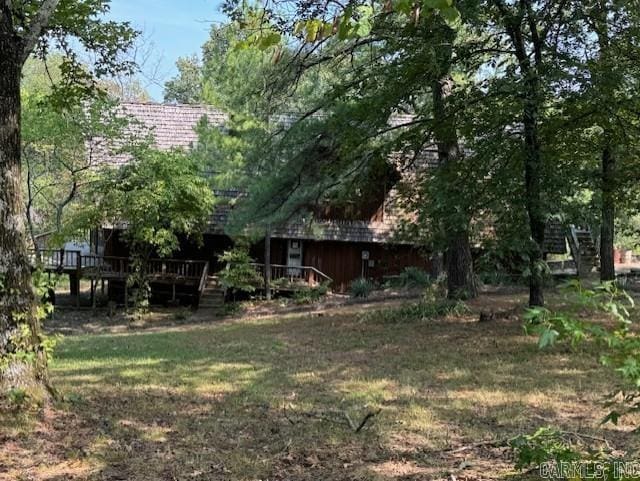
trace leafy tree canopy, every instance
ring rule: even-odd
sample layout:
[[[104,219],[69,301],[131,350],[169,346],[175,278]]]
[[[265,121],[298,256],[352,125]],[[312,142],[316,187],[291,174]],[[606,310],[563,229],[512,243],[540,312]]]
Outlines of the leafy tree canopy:
[[[80,229],[89,225],[109,225],[125,227],[125,236],[136,252],[148,255],[153,252],[162,257],[168,256],[179,248],[179,235],[188,236],[198,240],[206,228],[214,203],[214,197],[209,185],[202,176],[197,166],[189,156],[179,151],[164,152],[143,148],[134,151],[132,160],[120,168],[105,171],[91,186],[86,210],[74,220]]]

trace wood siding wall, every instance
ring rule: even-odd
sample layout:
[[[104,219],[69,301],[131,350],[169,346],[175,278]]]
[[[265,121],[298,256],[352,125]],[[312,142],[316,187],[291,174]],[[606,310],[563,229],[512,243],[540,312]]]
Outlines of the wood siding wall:
[[[397,275],[406,267],[415,266],[425,270],[431,270],[431,262],[419,249],[406,245],[395,245],[330,241],[314,241],[302,240],[303,257],[302,265],[315,267],[333,279],[333,290],[339,292],[347,292],[352,281],[362,276],[363,272],[366,277],[379,281],[385,276]],[[216,272],[225,267],[217,260],[221,254],[232,247],[232,240],[226,236],[214,235],[205,235],[201,246],[187,239],[182,239],[180,251],[176,252],[172,257],[180,259],[207,260],[211,263],[211,273]],[[129,249],[125,242],[121,240],[118,232],[105,230],[105,256],[129,256]],[[274,238],[271,242],[271,263],[287,265],[287,239]],[[252,246],[250,254],[257,262],[264,263],[264,249],[262,240]],[[362,261],[362,251],[369,251],[369,259],[375,264],[370,268],[368,261]]]
[[[429,260],[417,249],[411,246],[362,243],[303,241],[303,264],[315,267],[333,279],[333,290],[340,292],[346,292],[353,280],[362,276],[363,272],[366,277],[380,281],[385,276],[399,274],[406,267],[415,266],[428,271],[431,266]],[[362,251],[369,251],[369,259],[375,264],[370,268],[367,261],[362,261]]]

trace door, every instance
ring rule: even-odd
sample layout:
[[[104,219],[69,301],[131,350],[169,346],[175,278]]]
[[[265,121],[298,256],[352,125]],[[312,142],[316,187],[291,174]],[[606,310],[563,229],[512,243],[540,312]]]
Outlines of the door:
[[[298,268],[302,266],[302,241],[290,239],[287,246],[287,272],[288,276],[293,277],[302,277],[302,269]]]

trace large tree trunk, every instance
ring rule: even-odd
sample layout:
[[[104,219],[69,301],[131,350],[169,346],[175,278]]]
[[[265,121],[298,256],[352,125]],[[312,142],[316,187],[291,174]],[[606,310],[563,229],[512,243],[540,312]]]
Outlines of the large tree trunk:
[[[531,234],[533,242],[530,251],[530,287],[529,306],[544,306],[543,280],[543,248],[546,220],[541,197],[540,148],[538,136],[537,116],[538,118],[537,80],[529,77],[526,81],[529,90],[526,95],[523,120],[525,139],[525,184],[526,196],[525,200]]]
[[[615,201],[614,190],[615,192],[615,157],[608,143],[603,150],[602,155],[602,176],[601,180],[602,200],[600,251],[600,277],[601,281],[615,280],[614,249],[614,239]]]
[[[36,310],[36,304],[27,252],[21,184],[20,99],[20,82],[22,62],[22,45],[0,25],[0,359],[6,367],[0,370],[0,386],[6,387],[12,385],[29,384],[35,381],[46,381],[46,360],[41,345],[41,336]],[[18,360],[15,355],[18,351],[35,353],[36,365],[29,365]],[[23,324],[27,326],[26,333],[22,328]]]
[[[601,158],[601,187],[602,200],[600,246],[600,281],[606,281],[615,280],[614,250],[615,194],[616,187],[615,180],[616,160],[612,143],[612,132],[610,117],[604,128],[603,143],[604,141]],[[610,36],[608,22],[609,7],[606,1],[600,0],[593,12],[600,51],[600,61],[604,70],[596,78],[597,82],[601,84],[599,89],[602,96],[603,103],[601,107],[603,112],[609,112],[610,105],[614,100],[612,93],[620,84],[619,77],[612,83],[611,70],[605,67],[612,63],[610,44]]]
[[[265,236],[264,245],[264,277],[265,299],[270,301],[272,296],[271,293],[271,231],[270,227],[267,227]]]
[[[506,27],[513,44],[523,80],[523,102],[522,121],[524,132],[524,157],[525,203],[532,243],[529,252],[530,287],[529,306],[544,306],[543,282],[544,284],[543,252],[546,218],[542,200],[541,148],[539,138],[539,113],[542,100],[541,95],[540,70],[543,60],[543,42],[535,18],[529,16],[525,19],[530,31],[526,35],[523,31],[522,20],[503,12]],[[523,1],[524,11],[531,15],[531,1]],[[526,44],[529,37],[533,56],[533,62]],[[504,11],[504,4],[500,9]]]
[[[449,298],[456,299],[473,297],[477,297],[477,287],[473,271],[473,262],[468,235],[468,231],[450,232],[447,236],[449,244],[447,251],[446,261],[447,267],[447,282]]]
[[[478,294],[473,267],[469,238],[469,218],[460,219],[459,215],[463,215],[464,209],[457,209],[452,205],[452,213],[457,211],[458,215],[452,215],[442,226],[446,244],[445,260],[447,273],[447,290],[449,299],[456,299],[475,298]],[[440,168],[454,169],[459,168],[455,165],[460,156],[459,141],[455,124],[452,118],[447,113],[446,99],[451,89],[451,79],[447,78],[441,81],[434,82],[432,89],[434,120],[435,124],[434,133],[438,148],[438,161]],[[444,189],[454,189],[457,187],[444,185]]]

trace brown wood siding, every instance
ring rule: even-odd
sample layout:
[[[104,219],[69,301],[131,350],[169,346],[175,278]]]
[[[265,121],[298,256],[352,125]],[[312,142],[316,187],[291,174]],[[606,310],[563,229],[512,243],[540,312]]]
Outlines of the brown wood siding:
[[[277,264],[284,265],[286,264],[287,244],[287,239],[273,238],[271,240],[271,264]],[[257,263],[264,263],[264,239],[262,239],[252,246],[250,250],[250,255]]]
[[[431,268],[430,262],[420,250],[412,246],[331,241],[314,241],[302,240],[303,265],[315,267],[333,279],[332,288],[338,292],[346,292],[353,280],[362,276],[363,270],[362,251],[369,251],[369,259],[374,261],[374,267],[369,267],[365,261],[364,276],[379,281],[385,276],[400,274],[405,267],[414,266],[427,270]],[[225,267],[218,259],[222,253],[232,247],[232,240],[226,236],[206,234],[203,239],[203,244],[199,245],[193,241],[182,239],[180,249],[171,257],[179,259],[207,260],[211,263],[210,272],[216,272]],[[120,232],[105,229],[105,256],[129,256],[129,249],[126,243],[121,239]],[[271,263],[286,265],[287,245],[288,239],[273,238],[271,242]],[[263,239],[252,246],[250,253],[253,259],[260,263],[264,262]]]
[[[431,269],[430,262],[420,250],[410,246],[361,243],[303,241],[303,264],[315,267],[333,279],[333,290],[340,292],[346,292],[353,280],[362,276],[363,272],[366,277],[379,281],[385,276],[399,274],[405,267],[414,266],[427,270]],[[374,267],[369,267],[368,262],[361,259],[363,250],[369,251],[369,259],[374,261]],[[363,270],[363,261],[365,265]]]

